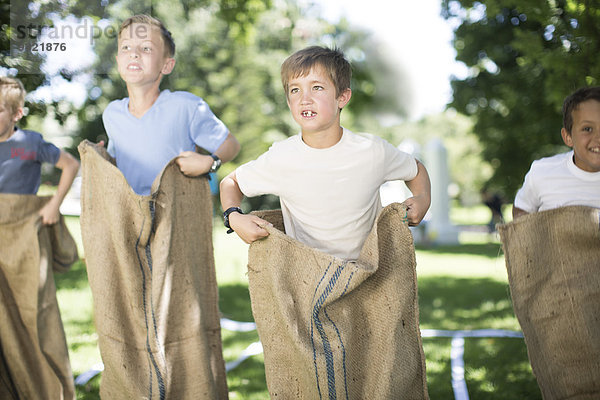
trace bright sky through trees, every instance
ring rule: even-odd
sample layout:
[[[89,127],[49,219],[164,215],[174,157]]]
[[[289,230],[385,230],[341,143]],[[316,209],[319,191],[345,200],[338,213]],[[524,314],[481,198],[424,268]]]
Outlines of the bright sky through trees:
[[[451,25],[440,16],[440,0],[423,0],[417,1],[401,0],[392,2],[388,0],[314,0],[321,7],[323,16],[332,22],[337,22],[342,16],[352,23],[373,31],[375,36],[389,47],[392,60],[397,63],[410,74],[412,87],[406,88],[414,100],[414,105],[411,111],[411,118],[416,119],[424,115],[441,111],[451,98],[450,75],[464,76],[466,72],[465,66],[454,61],[455,52],[451,44],[453,34]]]
[[[333,23],[337,23],[344,16],[351,24],[373,31],[375,39],[385,45],[380,49],[399,70],[409,75],[408,84],[398,81],[398,91],[406,91],[400,94],[411,99],[410,119],[418,119],[425,115],[440,112],[451,99],[451,91],[449,81],[450,75],[465,76],[466,67],[454,61],[455,52],[451,44],[453,34],[451,25],[440,16],[440,0],[424,0],[416,1],[400,0],[392,2],[388,0],[298,0],[301,5],[317,4],[323,17]],[[78,105],[84,101],[87,95],[84,81],[90,76],[82,76],[69,83],[58,77],[54,78],[51,86],[42,87],[31,95],[32,99],[49,101],[53,98],[65,96]],[[94,58],[93,51],[86,42],[87,48],[76,49],[67,57],[48,59],[46,66],[49,70],[65,68],[65,64],[73,66],[93,62]],[[78,26],[88,21],[73,18],[65,21],[54,21],[59,24],[72,24]]]

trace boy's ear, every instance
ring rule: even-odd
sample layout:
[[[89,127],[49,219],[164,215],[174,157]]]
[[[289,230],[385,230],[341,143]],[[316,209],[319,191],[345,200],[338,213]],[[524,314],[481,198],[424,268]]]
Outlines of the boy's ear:
[[[15,124],[16,123],[23,117],[24,113],[23,109],[22,107],[18,107],[16,111],[13,116],[13,120]]]
[[[573,147],[573,142],[571,133],[570,133],[564,128],[562,128],[561,131],[561,135],[564,142],[568,147]]]
[[[161,71],[161,72],[163,75],[167,75],[171,73],[173,71],[176,61],[174,58],[167,58],[165,62]]]
[[[342,110],[349,101],[352,93],[350,88],[346,88],[340,95],[337,100],[338,102],[338,108]]]

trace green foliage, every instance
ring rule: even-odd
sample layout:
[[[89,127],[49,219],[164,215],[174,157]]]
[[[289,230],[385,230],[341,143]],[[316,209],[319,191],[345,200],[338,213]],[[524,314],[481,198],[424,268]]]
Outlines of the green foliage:
[[[27,57],[20,56],[14,50],[11,54],[11,42],[17,33],[17,27],[13,27],[10,21],[19,20],[26,20],[32,24],[40,24],[45,21],[40,16],[34,17],[26,7],[27,3],[4,0],[0,0],[0,70],[7,69],[12,71],[19,70],[39,71],[42,60],[39,56],[31,55]],[[29,73],[19,77],[22,81],[27,91],[31,91],[43,84],[46,78],[45,76],[39,73]],[[31,104],[27,103],[26,106],[30,109],[30,113],[46,115],[46,107],[41,107],[36,104]],[[27,127],[27,118],[25,117],[21,125]],[[17,18],[17,15],[23,15],[23,18]]]
[[[162,80],[161,89],[189,91],[205,99],[215,114],[222,120],[241,143],[243,149],[234,161],[226,164],[219,172],[220,179],[239,165],[255,158],[267,150],[273,142],[296,134],[299,129],[290,115],[280,81],[280,65],[291,53],[308,45],[336,46],[343,50],[353,65],[352,100],[342,114],[343,125],[351,129],[379,133],[378,116],[386,114],[402,117],[406,115],[408,99],[397,89],[405,79],[399,67],[392,64],[369,33],[357,29],[344,20],[332,25],[321,17],[319,8],[310,2],[259,0],[156,0],[141,2],[130,0],[99,2],[94,0],[50,2],[42,0],[13,1],[12,16],[19,14],[19,20],[52,28],[56,19],[75,19],[80,25],[89,20],[96,26],[111,26],[113,35],[103,34],[93,42],[97,59],[89,66],[67,64],[58,71],[48,71],[43,68],[45,58],[15,58],[8,52],[12,25],[8,13],[2,13],[2,28],[0,32],[1,66],[16,71],[30,93],[55,81],[82,81],[89,96],[83,105],[76,105],[57,95],[48,102],[28,102],[29,116],[19,125],[39,130],[45,134],[52,129],[73,137],[69,151],[77,156],[76,146],[85,138],[94,142],[107,141],[101,117],[103,111],[110,101],[128,96],[126,88],[117,72],[114,57],[117,45],[115,35],[121,21],[134,14],[147,13],[161,19],[172,33],[176,43],[176,66],[173,73]],[[248,200],[252,209],[274,206],[278,199],[262,197]],[[8,8],[9,0],[0,0],[3,10]]]
[[[222,168],[221,174],[226,174],[239,164],[254,158],[266,150],[272,142],[295,134],[298,129],[289,115],[279,76],[279,69],[283,60],[294,51],[311,44],[338,46],[344,50],[353,64],[353,99],[344,114],[345,120],[358,127],[365,125],[363,115],[391,112],[401,116],[405,114],[405,99],[392,89],[385,79],[395,68],[378,53],[378,46],[367,34],[351,26],[345,21],[333,26],[318,15],[318,8],[310,3],[297,4],[296,0],[226,0],[178,1],[156,0],[141,3],[127,0],[113,2],[79,1],[50,2],[35,0],[28,2],[18,2],[22,13],[40,25],[52,26],[52,17],[90,17],[94,24],[108,23],[116,29],[122,20],[136,13],[148,13],[162,20],[173,34],[177,46],[175,71],[162,82],[162,89],[185,90],[203,97],[242,144],[242,151],[235,161]],[[72,65],[58,72],[58,77],[65,80],[84,79],[89,96],[85,104],[81,107],[57,99],[51,104],[30,104],[30,114],[39,116],[47,114],[63,125],[74,114],[79,122],[72,149],[83,139],[95,141],[106,139],[100,116],[109,101],[127,96],[125,87],[117,73],[115,65],[116,39],[104,36],[95,41],[96,63],[87,69]],[[28,75],[23,62],[9,57],[5,50],[1,65],[13,64],[26,85],[29,92],[48,84],[54,76],[38,74],[36,82]],[[2,31],[3,49],[8,49],[9,15],[2,13]],[[6,6],[9,0],[1,0]]]
[[[475,119],[474,131],[483,145],[483,157],[495,168],[489,184],[493,187],[502,190],[508,198],[514,196],[533,160],[565,150],[560,136],[562,103],[564,98],[578,87],[597,84],[600,68],[598,61],[600,16],[595,1],[562,0],[548,1],[536,0],[514,1],[486,0],[478,2],[470,0],[443,0],[444,17],[457,24],[454,43],[458,59],[469,67],[469,75],[463,79],[456,78],[452,83],[454,98],[450,106]]]
[[[238,38],[243,41],[248,39],[255,34],[256,30],[255,26],[259,15],[271,7],[271,0],[221,0],[218,14],[220,18],[225,21],[229,21],[229,27],[233,37]]]
[[[176,43],[176,66],[172,74],[166,77],[161,84],[162,89],[189,91],[205,99],[215,114],[222,120],[241,143],[241,152],[233,162],[225,164],[219,172],[219,179],[241,164],[255,158],[267,150],[272,143],[298,133],[298,128],[290,116],[280,80],[280,66],[284,59],[294,51],[311,44],[338,46],[344,50],[353,64],[353,97],[343,116],[351,127],[362,128],[368,119],[361,116],[382,112],[394,112],[403,116],[406,110],[402,96],[390,89],[384,78],[393,68],[376,52],[376,46],[366,32],[356,30],[344,21],[335,26],[312,14],[312,8],[301,8],[292,0],[273,2],[266,0],[243,1],[239,0],[205,0],[200,2],[156,0],[149,11],[129,0],[121,0],[103,9],[103,17],[110,19],[115,27],[124,19],[134,13],[148,12],[162,20],[172,33]],[[96,42],[95,48],[98,58],[89,91],[90,96],[81,109],[76,110],[79,127],[73,148],[84,138],[92,141],[107,140],[101,120],[102,111],[110,101],[127,96],[126,88],[116,71],[114,60],[117,40],[107,41]],[[248,200],[253,209],[273,206],[278,199],[262,197]]]

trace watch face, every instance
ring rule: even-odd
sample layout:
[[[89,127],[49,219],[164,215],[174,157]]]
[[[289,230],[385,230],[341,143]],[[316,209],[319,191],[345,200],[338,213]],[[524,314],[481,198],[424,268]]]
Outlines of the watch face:
[[[219,159],[215,160],[214,160],[210,170],[210,172],[216,172],[219,168],[221,165],[221,160]]]
[[[217,156],[213,155],[210,156],[212,156],[214,160],[210,170],[210,172],[216,172],[219,168],[221,165],[221,161]]]

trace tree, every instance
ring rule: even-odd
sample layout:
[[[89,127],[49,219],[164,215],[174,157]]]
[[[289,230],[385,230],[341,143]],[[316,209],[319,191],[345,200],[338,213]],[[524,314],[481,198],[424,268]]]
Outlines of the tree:
[[[279,70],[284,59],[295,50],[310,44],[328,44],[340,46],[354,63],[353,98],[344,114],[345,118],[360,125],[361,120],[357,115],[372,114],[372,110],[385,105],[385,109],[403,112],[402,98],[393,93],[385,93],[383,84],[379,85],[380,91],[375,90],[375,78],[382,71],[391,68],[370,48],[374,48],[367,33],[355,29],[343,21],[335,26],[312,14],[310,9],[301,8],[292,0],[271,3],[266,0],[211,1],[207,0],[202,3],[175,2],[159,0],[153,3],[152,14],[164,21],[175,37],[177,46],[177,62],[174,72],[166,78],[161,87],[173,90],[186,90],[205,98],[217,116],[222,119],[242,144],[242,151],[235,161],[224,166],[222,174],[264,152],[274,140],[279,140],[297,133],[297,128],[289,113],[281,85]],[[96,44],[99,62],[112,63],[100,69],[107,73],[96,73],[89,91],[94,94],[79,112],[79,119],[82,123],[80,137],[96,141],[105,138],[101,122],[101,112],[109,101],[126,95],[125,87],[117,75],[113,60],[116,45],[114,41]],[[122,0],[105,12],[112,21],[120,21],[136,11],[134,3]]]
[[[13,28],[12,35],[17,28],[12,26],[15,21],[19,21],[29,17],[30,24],[39,25],[44,21],[39,15],[35,16],[31,15],[31,11],[26,8],[27,3],[18,2],[12,2],[9,0],[0,0],[0,70],[4,69],[12,74],[19,70],[23,70],[27,69],[31,72],[20,77],[26,90],[31,91],[43,84],[46,78],[43,74],[39,73],[42,59],[38,54],[32,54],[28,51],[27,56],[19,55],[14,46],[11,49],[11,44],[14,44],[9,27]],[[32,103],[27,105],[31,113],[36,114],[45,114],[45,108]],[[28,118],[24,117],[22,125],[26,126]]]
[[[134,14],[147,13],[161,19],[172,32],[177,44],[175,71],[163,80],[162,89],[189,91],[205,99],[215,114],[220,117],[242,144],[242,151],[232,163],[227,163],[219,173],[221,177],[234,168],[266,151],[272,142],[296,134],[298,129],[289,113],[280,80],[280,65],[289,54],[305,46],[315,44],[334,45],[342,48],[353,64],[353,99],[343,113],[344,124],[352,129],[363,130],[373,125],[376,112],[392,112],[401,116],[406,113],[405,99],[392,90],[386,78],[394,68],[377,52],[377,45],[368,34],[351,26],[345,20],[334,25],[320,17],[318,7],[309,3],[298,4],[295,0],[274,1],[270,0],[155,0],[148,2],[121,0],[110,2],[65,0],[60,2],[34,1],[22,3],[22,12],[36,15],[40,25],[50,26],[56,18],[75,18],[76,24],[88,23],[82,17],[91,19],[91,25],[112,27],[112,35],[103,34],[94,41],[95,63],[83,67],[69,63],[57,73],[61,79],[81,80],[85,82],[88,97],[84,104],[79,106],[60,99],[53,99],[51,104],[38,104],[40,110],[31,114],[42,115],[47,111],[62,123],[76,119],[78,124],[71,149],[75,153],[80,140],[96,141],[107,140],[100,115],[109,102],[127,95],[125,86],[117,73],[114,58],[116,50],[116,31],[121,21]],[[29,91],[49,83],[51,76],[40,74],[41,82],[30,86]]]
[[[565,150],[560,135],[562,124],[561,108],[564,98],[578,87],[596,84],[600,71],[599,55],[600,39],[600,12],[594,0],[532,0],[514,1],[486,0],[479,2],[468,0],[443,0],[443,13],[445,18],[456,23],[454,46],[457,52],[457,60],[464,62],[469,68],[469,74],[465,79],[454,78],[452,85],[454,98],[450,106],[474,118],[474,131],[483,145],[483,156],[495,169],[489,183],[491,187],[502,190],[508,198],[514,196],[533,160]]]

